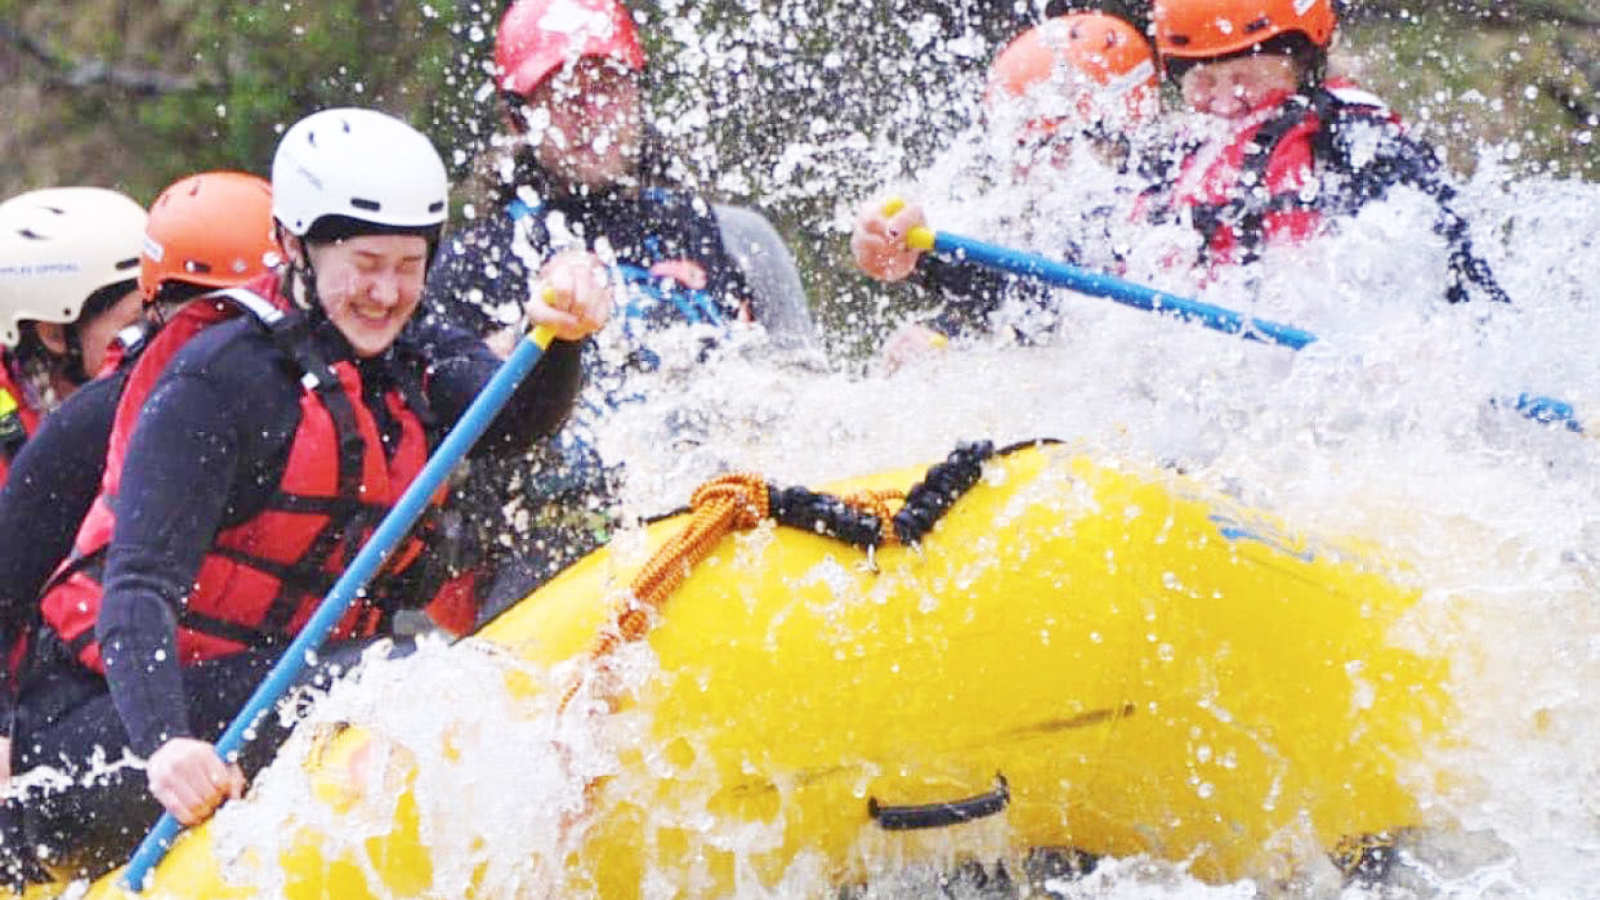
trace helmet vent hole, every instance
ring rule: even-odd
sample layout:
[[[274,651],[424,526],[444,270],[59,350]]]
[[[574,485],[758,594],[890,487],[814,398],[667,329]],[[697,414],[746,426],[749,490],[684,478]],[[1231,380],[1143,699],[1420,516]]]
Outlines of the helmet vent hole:
[[[119,271],[132,268],[136,268],[140,266],[140,261],[138,257],[128,258],[115,263],[115,268]]]
[[[212,267],[208,264],[195,260],[186,260],[184,264],[184,268],[186,272],[197,274],[204,274],[212,271]]]
[[[32,240],[44,240],[45,237],[30,229],[23,229],[18,232],[23,237]]]
[[[428,210],[430,213],[442,211],[445,205],[443,201],[436,201],[429,204]]]
[[[1245,28],[1246,33],[1254,33],[1267,28],[1271,25],[1271,21],[1269,17],[1263,16],[1247,24]]]
[[[1175,46],[1188,46],[1191,42],[1191,38],[1186,35],[1174,34],[1169,36],[1169,42]]]
[[[356,208],[372,212],[377,212],[381,210],[381,204],[375,201],[359,198],[352,198],[350,202]]]

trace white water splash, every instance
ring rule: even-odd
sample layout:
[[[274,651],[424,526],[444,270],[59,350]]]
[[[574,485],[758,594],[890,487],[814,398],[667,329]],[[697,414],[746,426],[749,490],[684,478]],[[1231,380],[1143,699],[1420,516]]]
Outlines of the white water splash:
[[[1402,195],[1370,209],[1335,235],[1304,249],[1271,253],[1257,268],[1226,274],[1199,294],[1211,302],[1309,328],[1323,339],[1301,353],[1245,342],[1084,297],[1062,296],[1067,319],[1050,342],[1037,347],[987,346],[937,353],[889,377],[778,368],[747,346],[691,371],[669,367],[647,403],[620,412],[603,431],[603,448],[629,460],[628,497],[634,512],[655,512],[680,502],[699,480],[730,468],[759,471],[778,483],[809,484],[941,458],[958,440],[1058,437],[1141,462],[1180,466],[1199,479],[1312,533],[1355,536],[1408,565],[1427,592],[1403,639],[1450,658],[1461,724],[1438,751],[1456,779],[1430,787],[1424,800],[1440,831],[1414,837],[1388,897],[1596,896],[1600,869],[1600,768],[1588,750],[1600,736],[1600,701],[1587,689],[1600,675],[1600,515],[1600,437],[1530,423],[1504,405],[1522,391],[1558,395],[1585,411],[1600,411],[1600,376],[1591,361],[1600,292],[1581,263],[1593,240],[1600,190],[1582,183],[1515,182],[1488,164],[1465,189],[1463,205],[1485,235],[1509,233],[1507,241],[1479,240],[1518,304],[1511,309],[1443,304],[1444,250],[1429,234],[1430,202]],[[1337,883],[1203,887],[1164,867],[1170,883],[1153,887],[1136,874],[1145,867],[1113,867],[1065,892],[1071,897],[1313,895],[1370,896]]]

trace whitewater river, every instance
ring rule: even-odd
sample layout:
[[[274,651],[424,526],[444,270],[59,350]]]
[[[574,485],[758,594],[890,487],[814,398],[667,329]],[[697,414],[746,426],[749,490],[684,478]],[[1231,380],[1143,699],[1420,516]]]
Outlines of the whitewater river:
[[[982,343],[935,352],[891,374],[862,359],[784,361],[749,336],[707,363],[668,362],[644,401],[617,413],[599,433],[604,454],[628,462],[627,509],[643,516],[678,507],[703,478],[734,468],[801,485],[941,459],[961,440],[1058,437],[1101,457],[1171,467],[1307,533],[1357,539],[1403,568],[1425,591],[1402,640],[1449,660],[1456,719],[1433,753],[1447,777],[1417,788],[1429,826],[1405,847],[1392,885],[1364,890],[1322,880],[1202,885],[1174,863],[1110,859],[1086,879],[1048,885],[1058,897],[1207,900],[1268,896],[1445,898],[1600,897],[1600,569],[1600,278],[1600,188],[1572,180],[1514,176],[1488,151],[1457,202],[1516,305],[1443,304],[1444,248],[1430,233],[1431,201],[1404,192],[1308,248],[1270,253],[1260,264],[1200,284],[1166,264],[1185,235],[1111,228],[1133,279],[1312,331],[1322,339],[1300,353],[1232,338],[1083,296],[1059,295],[1060,320],[1032,346]],[[499,896],[539,896],[561,863],[527,848],[559,846],[564,810],[581,808],[585,778],[611,772],[618,734],[601,735],[578,719],[515,709],[501,687],[508,662],[478,648],[431,645],[408,662],[379,664],[318,706],[319,721],[361,721],[408,747],[433,747],[446,720],[465,765],[424,753],[416,790],[442,896],[476,867]],[[902,178],[897,189],[924,202],[936,227],[1051,253],[1075,217],[1011,221],[1016,209],[1077,210],[1115,195],[1118,178],[1084,160],[1059,189],[979,192],[969,175],[984,140],[953,133],[939,161]],[[783,153],[761,174],[782,181],[767,196],[793,200],[833,158],[849,195],[808,227],[841,243],[853,205],[904,159],[885,135],[846,135]],[[319,815],[298,774],[307,744],[299,738],[258,782],[251,802],[226,807],[214,828],[223,855],[271,854],[286,817]],[[1590,435],[1532,424],[1504,407],[1521,392],[1557,396],[1593,418]],[[802,865],[780,886],[747,897],[829,896],[830,885]],[[940,896],[932,875],[913,873],[868,888],[872,897]],[[241,876],[269,894],[279,887],[271,870]],[[370,799],[373,828],[388,822],[387,800]]]

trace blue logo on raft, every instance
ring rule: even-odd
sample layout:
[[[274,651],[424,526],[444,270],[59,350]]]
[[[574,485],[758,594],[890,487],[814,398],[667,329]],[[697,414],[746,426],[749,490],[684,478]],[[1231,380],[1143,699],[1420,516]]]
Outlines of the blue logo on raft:
[[[1292,538],[1268,524],[1260,521],[1247,523],[1213,512],[1208,518],[1218,529],[1219,533],[1230,542],[1245,541],[1254,541],[1302,562],[1309,563],[1315,560],[1315,553],[1309,549],[1296,550]]]

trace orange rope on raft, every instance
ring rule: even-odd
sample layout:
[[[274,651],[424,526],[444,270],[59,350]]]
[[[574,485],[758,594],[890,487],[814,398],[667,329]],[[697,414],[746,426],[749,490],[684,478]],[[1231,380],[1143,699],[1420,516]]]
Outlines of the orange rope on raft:
[[[687,526],[659,549],[634,578],[628,603],[616,616],[616,628],[602,633],[589,657],[600,661],[623,643],[643,639],[667,598],[731,529],[749,530],[771,515],[772,496],[764,479],[752,473],[734,473],[716,477],[697,488],[691,498],[692,518]],[[912,541],[980,476],[982,462],[994,452],[991,444],[983,443],[958,447],[949,460],[930,469],[926,480],[912,491],[924,493],[920,516],[913,517]],[[867,546],[889,546],[902,544],[891,502],[907,500],[908,492],[893,489],[865,490],[838,499],[846,506],[877,520],[874,538]],[[563,709],[579,689],[576,684],[563,696]]]
[[[703,560],[731,529],[749,530],[769,516],[768,486],[760,476],[748,473],[732,473],[715,478],[701,485],[691,497],[692,518],[686,527],[660,548],[635,577],[631,586],[631,601],[617,617],[617,629],[602,633],[590,656],[596,660],[608,654],[622,642],[639,640],[648,633],[652,616],[688,575],[695,564]],[[575,684],[563,699],[563,708],[578,690]]]
[[[769,515],[768,487],[762,477],[746,473],[735,473],[717,477],[701,485],[691,497],[692,520],[682,531],[660,549],[635,578],[632,584],[632,594],[636,601],[618,620],[621,637],[630,641],[643,637],[647,628],[647,611],[655,610],[687,576],[694,565],[704,559],[715,545],[732,529],[750,530]]]

